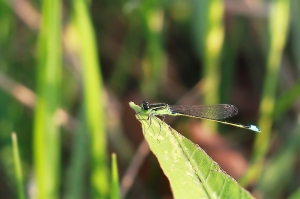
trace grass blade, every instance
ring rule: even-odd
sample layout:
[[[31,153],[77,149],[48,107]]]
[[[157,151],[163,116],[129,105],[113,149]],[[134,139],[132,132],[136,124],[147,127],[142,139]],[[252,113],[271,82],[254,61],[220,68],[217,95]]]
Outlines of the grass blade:
[[[38,52],[38,64],[37,75],[38,73],[37,83],[38,87],[37,92],[37,103],[35,112],[34,127],[34,150],[34,160],[37,184],[37,198],[44,199],[54,199],[58,198],[59,190],[59,180],[60,148],[60,134],[58,125],[56,121],[56,113],[59,107],[59,96],[58,92],[60,84],[61,68],[61,5],[59,0],[46,0],[42,2],[42,21],[39,35]]]
[[[106,145],[105,121],[103,88],[101,72],[99,71],[100,65],[98,61],[98,51],[96,46],[97,42],[94,34],[91,20],[87,8],[87,2],[84,0],[74,0],[74,19],[75,25],[78,31],[80,46],[81,63],[83,72],[83,81],[84,107],[86,116],[87,128],[90,135],[89,139],[90,141],[91,174],[90,178],[91,188],[91,198],[108,198],[108,188],[109,184],[108,175]]]
[[[77,114],[79,119],[77,121],[76,126],[76,130],[74,133],[72,148],[71,150],[72,152],[70,160],[69,173],[67,174],[66,181],[67,186],[65,194],[64,199],[77,199],[84,198],[84,191],[85,193],[86,189],[85,183],[86,185],[85,176],[85,172],[87,169],[87,165],[86,163],[88,159],[88,155],[87,148],[88,150],[87,141],[86,127],[84,123],[84,116],[83,112],[81,108],[78,114]]]
[[[144,96],[148,98],[152,97],[157,95],[157,91],[161,85],[165,77],[166,71],[166,64],[164,52],[162,45],[162,35],[164,20],[164,11],[160,1],[144,0],[146,1],[142,1],[141,10],[141,16],[145,25],[145,33],[147,41],[145,56],[143,62],[142,66],[143,74],[142,84],[141,85]]]
[[[110,198],[113,199],[119,199],[120,197],[119,181],[119,177],[118,170],[116,154],[114,152],[111,157],[112,157],[112,162],[111,175],[111,179],[110,194]]]
[[[194,36],[196,45],[199,55],[203,61],[203,69],[202,73],[203,77],[203,89],[205,93],[204,96],[204,104],[218,104],[220,98],[219,94],[220,80],[219,65],[220,59],[224,36],[223,18],[224,8],[223,1],[219,0],[201,0],[203,1],[194,0],[194,14],[193,20]],[[215,123],[206,124],[214,128],[218,125]]]
[[[294,184],[295,179],[293,179],[293,175],[295,175],[295,167],[297,160],[299,156],[297,152],[299,149],[300,135],[299,133],[300,129],[300,125],[298,124],[293,131],[292,135],[286,138],[282,145],[277,152],[272,155],[264,167],[261,177],[256,187],[257,193],[258,191],[263,198],[270,198],[274,199],[278,198],[282,198],[285,193],[285,191],[291,189],[290,185]]]
[[[271,130],[273,120],[272,116],[274,111],[274,107],[278,80],[278,75],[280,68],[282,54],[287,34],[289,19],[289,13],[290,1],[282,0],[274,0],[271,7],[270,18],[268,29],[269,33],[269,49],[267,57],[267,69],[266,76],[264,82],[262,94],[262,98],[260,106],[260,114],[259,125],[262,129],[262,133],[257,134],[254,146],[254,150],[252,160],[252,164],[249,169],[245,176],[241,180],[241,184],[246,185],[252,181],[256,181],[261,174],[264,159],[267,153],[269,146]]]
[[[11,138],[12,136],[13,150],[14,160],[15,166],[16,180],[18,188],[18,198],[21,199],[25,199],[25,192],[23,182],[23,178],[21,164],[19,152],[17,137],[16,133],[12,133]]]

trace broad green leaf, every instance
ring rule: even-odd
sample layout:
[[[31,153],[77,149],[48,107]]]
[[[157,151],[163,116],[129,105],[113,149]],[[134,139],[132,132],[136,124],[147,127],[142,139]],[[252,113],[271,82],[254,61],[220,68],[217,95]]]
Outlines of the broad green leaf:
[[[187,139],[162,121],[153,116],[151,127],[147,115],[141,112],[141,108],[130,101],[130,106],[135,110],[137,119],[141,122],[145,138],[149,145],[151,150],[157,158],[160,164],[160,165],[170,182],[174,197],[175,198],[190,198],[188,199],[199,198],[226,198],[237,199],[246,198],[253,198],[249,193],[249,192],[244,189],[231,177],[222,170],[217,163],[212,160],[199,146]]]

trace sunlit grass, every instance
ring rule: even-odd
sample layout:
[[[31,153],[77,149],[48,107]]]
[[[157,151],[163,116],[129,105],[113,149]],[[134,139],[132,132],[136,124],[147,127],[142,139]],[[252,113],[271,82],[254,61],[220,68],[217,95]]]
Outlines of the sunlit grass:
[[[270,13],[269,23],[268,28],[269,40],[268,44],[269,44],[266,63],[267,68],[266,75],[264,81],[262,93],[262,97],[260,105],[260,112],[259,125],[263,133],[257,134],[254,145],[254,150],[252,158],[252,162],[248,172],[241,181],[243,185],[248,185],[249,183],[257,180],[261,174],[263,168],[265,157],[269,149],[270,141],[270,137],[272,129],[274,107],[276,98],[276,94],[278,83],[278,77],[280,69],[282,58],[282,53],[284,48],[287,35],[288,26],[289,22],[289,9],[290,5],[289,1],[281,0],[276,0],[272,2]]]
[[[34,131],[33,143],[34,143],[33,151],[34,155],[34,165],[37,187],[36,197],[40,199],[56,199],[59,194],[59,189],[60,183],[59,179],[60,173],[60,133],[56,118],[56,113],[60,105],[60,93],[61,73],[61,58],[62,54],[61,43],[61,2],[58,0],[45,0],[42,5],[42,15],[41,28],[39,32],[38,52],[37,83],[37,103],[35,112]]]
[[[17,188],[18,198],[21,199],[25,199],[25,195],[24,182],[22,171],[21,160],[20,161],[19,149],[18,144],[17,137],[16,133],[12,133],[12,138],[13,148],[14,158],[15,170],[16,178],[16,182],[18,189]]]
[[[98,60],[98,52],[96,44],[97,43],[89,14],[87,9],[88,8],[85,0],[74,0],[74,25],[76,26],[79,43],[79,47],[78,51],[80,55],[82,69],[84,106],[86,127],[89,134],[90,168],[91,168],[90,181],[90,198],[106,198],[108,195],[109,180],[108,176],[106,142],[105,120],[104,105],[105,107],[104,98],[104,92],[102,76],[100,70],[100,64]]]

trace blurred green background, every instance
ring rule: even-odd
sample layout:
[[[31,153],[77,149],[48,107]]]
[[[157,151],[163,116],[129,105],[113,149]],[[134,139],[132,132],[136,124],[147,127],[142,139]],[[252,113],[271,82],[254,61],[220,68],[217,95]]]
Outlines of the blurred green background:
[[[299,117],[300,103],[298,97],[300,90],[299,72],[300,64],[300,0],[289,0],[250,1],[244,0],[163,0],[94,1],[76,0],[69,1],[49,0],[40,1],[18,0],[0,0],[0,198],[108,198],[111,190],[111,154],[115,151],[118,162],[121,194],[123,198],[172,198],[172,193],[167,180],[143,138],[142,129],[134,116],[134,112],[127,104],[131,101],[140,104],[143,100],[173,104],[209,104],[226,103],[233,104],[239,108],[239,115],[227,121],[242,123],[254,123],[261,127],[262,133],[258,134],[239,128],[187,118],[165,118],[167,123],[199,145],[231,176],[258,198],[300,198],[300,132]],[[17,133],[20,162],[12,141],[12,131]]]

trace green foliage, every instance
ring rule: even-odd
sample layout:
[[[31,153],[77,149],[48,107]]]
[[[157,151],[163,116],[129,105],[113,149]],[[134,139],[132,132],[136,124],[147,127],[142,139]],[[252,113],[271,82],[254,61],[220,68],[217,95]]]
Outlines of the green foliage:
[[[289,22],[289,15],[290,1],[280,0],[275,0],[271,7],[270,14],[270,18],[268,27],[269,41],[269,46],[267,58],[267,74],[264,80],[263,88],[262,93],[262,99],[260,105],[260,114],[259,125],[264,133],[257,134],[256,139],[254,145],[254,150],[252,160],[252,165],[248,172],[242,180],[242,185],[248,185],[251,181],[256,180],[261,174],[263,166],[263,161],[268,151],[270,142],[270,138],[272,123],[273,122],[272,118],[275,106],[276,93],[278,82],[278,77],[280,69],[281,59],[286,39]]]
[[[147,115],[143,115],[140,108],[132,102],[130,102],[130,106],[135,110],[137,119],[141,122],[145,138],[149,145],[151,150],[157,158],[165,174],[169,179],[172,189],[175,198],[222,198],[253,198],[248,192],[238,185],[236,181],[222,170],[217,163],[212,160],[201,148],[190,141],[173,129],[170,126],[153,116],[151,126]]]
[[[297,155],[297,150],[299,150],[300,135],[299,133],[300,129],[300,125],[295,127],[292,135],[282,142],[283,144],[276,154],[273,155],[264,166],[262,174],[258,183],[257,188],[260,192],[264,194],[264,198],[272,198],[274,199],[283,197],[282,193],[283,193],[286,188],[287,190],[289,186],[293,186],[294,182],[293,176],[294,170],[294,165],[296,165],[298,156]]]
[[[85,182],[85,173],[87,166],[87,165],[82,163],[89,161],[88,155],[89,153],[87,152],[88,148],[87,143],[87,135],[82,132],[86,132],[87,129],[86,129],[83,121],[85,116],[81,113],[84,112],[81,110],[78,115],[79,120],[77,122],[77,127],[74,133],[73,142],[71,150],[72,151],[69,169],[69,171],[66,176],[66,180],[65,182],[67,187],[64,196],[64,198],[69,199],[80,199],[84,197],[86,189],[87,188],[83,186],[83,182]]]
[[[219,90],[221,78],[220,69],[220,58],[223,42],[224,34],[223,19],[224,5],[221,0],[201,0],[203,1],[193,0],[194,8],[193,26],[194,30],[194,38],[196,42],[196,48],[200,56],[203,60],[203,71],[202,69],[203,83],[204,98],[203,100],[204,104],[215,104],[219,103],[220,99]],[[209,123],[210,126],[215,126],[215,123]]]
[[[28,193],[36,198],[109,198],[118,188],[126,191],[121,195],[125,198],[172,198],[167,179],[161,173],[157,161],[148,156],[149,150],[145,150],[146,143],[127,101],[141,101],[160,102],[189,105],[223,103],[233,104],[239,108],[239,114],[230,121],[245,124],[249,123],[258,124],[262,131],[257,137],[238,128],[227,128],[225,124],[218,129],[213,126],[200,124],[200,120],[181,118],[170,118],[170,124],[181,132],[188,132],[194,142],[194,138],[209,133],[216,137],[206,142],[199,141],[199,145],[213,149],[220,146],[219,139],[227,139],[224,145],[244,161],[222,163],[222,168],[232,168],[231,163],[240,169],[235,178],[255,195],[268,198],[299,198],[298,160],[299,154],[299,101],[300,83],[299,79],[300,61],[300,1],[273,0],[248,3],[241,1],[204,0],[140,1],[96,1],[76,0],[64,2],[57,0],[34,1],[2,0],[0,6],[0,169],[1,198],[23,198]],[[142,120],[146,137],[166,173],[170,176],[184,180],[171,179],[170,183],[177,198],[182,196],[180,190],[188,190],[188,194],[210,194],[214,192],[225,195],[226,186],[233,186],[242,193],[248,194],[219,168],[204,152],[163,123],[159,132],[156,119],[150,128],[147,120]],[[110,175],[117,172],[115,167],[109,172],[108,154],[114,150],[118,156],[120,188],[116,180],[111,186]],[[171,165],[166,160],[167,156],[158,150],[174,150],[182,160]],[[16,155],[16,144],[11,144],[11,132],[18,132],[19,155]],[[196,180],[189,187],[184,185],[186,174],[193,174],[189,177]],[[215,183],[199,183],[205,174],[210,175]],[[203,160],[209,161],[214,168],[202,169]],[[184,168],[187,173],[169,172],[173,169]],[[206,129],[196,134],[195,129],[202,127]],[[190,151],[202,159],[191,158]],[[224,155],[216,149],[217,156]],[[22,167],[23,177],[19,176]],[[224,179],[231,183],[222,183]]]
[[[25,199],[25,192],[23,183],[23,177],[19,152],[17,137],[16,133],[12,133],[13,152],[14,156],[15,172],[16,176],[16,180],[18,188],[18,198],[21,199]]]
[[[297,188],[297,192],[296,190],[290,197],[287,198],[290,199],[298,199],[300,196],[300,188],[298,190]]]
[[[117,199],[121,198],[120,196],[119,179],[118,168],[117,161],[117,157],[115,153],[114,152],[111,156],[112,160],[111,167],[111,176],[110,193],[110,198],[113,199]]]
[[[162,47],[163,43],[162,38],[162,34],[165,20],[164,15],[163,9],[160,1],[144,0],[146,1],[142,1],[141,10],[140,14],[143,20],[143,24],[145,25],[145,34],[147,43],[146,46],[146,51],[145,56],[143,59],[142,70],[143,74],[142,83],[141,83],[143,94],[148,98],[153,97],[157,94],[156,92],[159,87],[162,83],[165,76],[166,66],[164,52]]]
[[[60,134],[58,125],[56,121],[57,110],[60,106],[60,96],[59,91],[61,80],[61,53],[62,49],[61,38],[61,2],[58,0],[45,0],[42,5],[42,15],[41,28],[39,34],[38,52],[37,83],[37,103],[35,112],[34,129],[34,135],[33,139],[34,147],[34,155],[35,173],[37,185],[37,198],[42,199],[54,199],[58,197],[58,192],[60,183],[59,179],[60,171]]]
[[[108,198],[108,173],[107,162],[106,141],[105,122],[103,85],[102,82],[102,76],[99,70],[100,65],[97,56],[98,54],[94,32],[87,9],[87,4],[85,0],[74,0],[74,25],[76,28],[79,41],[79,51],[81,58],[83,82],[84,108],[85,112],[87,128],[90,137],[90,147],[91,173],[90,179],[91,191],[91,198]]]

